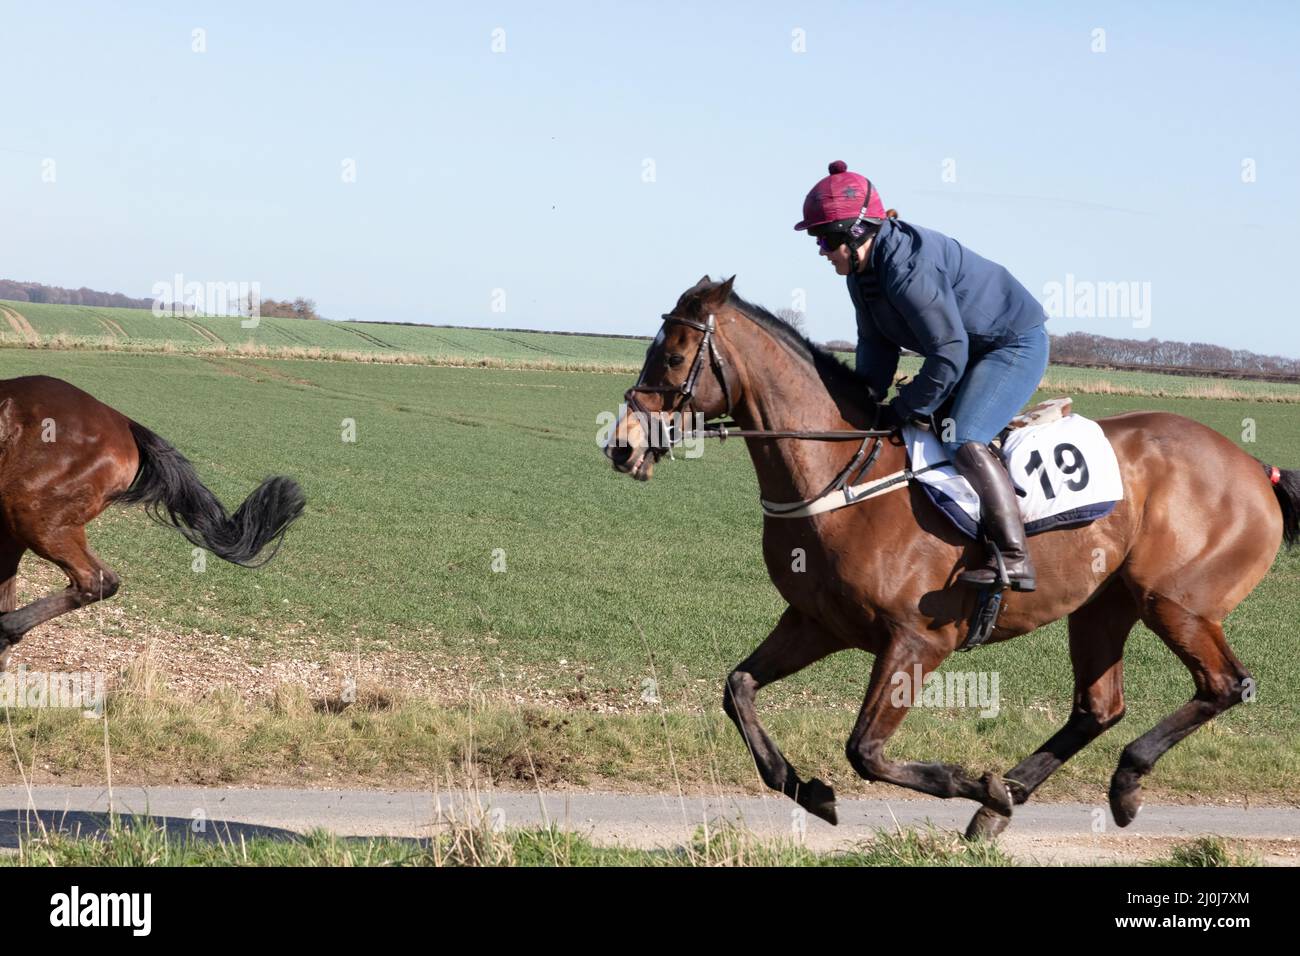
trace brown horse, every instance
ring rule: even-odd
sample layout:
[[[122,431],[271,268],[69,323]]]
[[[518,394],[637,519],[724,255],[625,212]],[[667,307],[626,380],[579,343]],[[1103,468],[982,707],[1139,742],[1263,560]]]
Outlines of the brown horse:
[[[119,589],[120,577],[89,548],[83,527],[112,503],[144,503],[153,518],[178,529],[189,540],[228,561],[247,566],[270,543],[277,548],[289,524],[301,514],[305,502],[297,482],[285,477],[266,478],[232,516],[198,478],[191,464],[163,438],[72,385],[53,377],[35,376],[0,381],[0,672],[7,666],[13,645],[34,627],[64,613],[112,596]],[[21,557],[28,549],[60,567],[69,577],[69,588],[16,608],[16,575]]]
[[[859,775],[942,797],[962,797],[981,802],[967,836],[995,837],[1009,822],[1013,805],[1023,803],[1061,764],[1123,717],[1122,654],[1131,627],[1140,619],[1165,642],[1193,674],[1195,696],[1125,748],[1110,784],[1110,806],[1119,826],[1130,823],[1141,806],[1141,780],[1170,747],[1250,693],[1254,681],[1226,643],[1221,621],[1267,573],[1284,537],[1290,545],[1300,529],[1300,472],[1267,468],[1221,435],[1194,421],[1170,413],[1138,412],[1100,421],[1119,459],[1125,496],[1110,515],[1083,527],[1048,532],[1029,539],[1039,583],[1035,593],[1007,593],[992,641],[1009,640],[1067,615],[1075,686],[1073,709],[1063,728],[1006,774],[972,775],[962,768],[935,762],[898,762],[886,756],[886,744],[909,710],[890,690],[896,675],[930,674],[965,641],[977,594],[955,576],[983,559],[983,546],[962,537],[916,485],[803,519],[765,517],[763,551],[770,578],[789,605],[766,640],[727,677],[724,710],[738,727],[766,784],[830,823],[837,822],[833,791],[819,779],[802,780],[757,721],[756,691],[834,652],[857,647],[875,655],[866,697],[847,745],[847,758]],[[674,411],[733,417],[745,438],[765,502],[792,502],[816,498],[854,459],[860,443],[773,437],[869,428],[876,408],[856,374],[775,317],[732,294],[732,280],[716,284],[706,277],[682,295],[647,355],[642,374],[606,448],[616,469],[645,481],[675,436],[657,425]],[[905,450],[898,438],[878,439],[878,449],[870,479],[905,469]],[[806,556],[806,571],[796,572],[796,548]]]

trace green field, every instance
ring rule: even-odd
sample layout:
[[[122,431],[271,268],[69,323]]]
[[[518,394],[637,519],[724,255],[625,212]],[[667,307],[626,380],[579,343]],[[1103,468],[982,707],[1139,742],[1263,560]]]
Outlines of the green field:
[[[318,349],[327,351],[390,354],[407,353],[472,361],[490,357],[506,361],[540,361],[624,365],[641,363],[647,342],[637,340],[540,332],[522,332],[262,317],[255,329],[244,329],[238,318],[205,316],[160,318],[145,310],[42,304],[0,301],[0,306],[21,314],[39,335],[123,348],[169,344],[180,350],[218,346],[236,347],[247,345],[276,349]],[[11,345],[23,341],[8,322],[0,321],[0,334]]]
[[[26,303],[0,300],[0,346],[92,350],[151,351],[221,354],[252,352],[268,357],[346,358],[392,362],[410,359],[433,364],[549,368],[628,373],[639,368],[648,341],[585,335],[269,318],[261,318],[256,329],[243,329],[237,318],[215,317],[159,318],[145,310]],[[1195,378],[1158,373],[1052,367],[1044,385],[1081,394],[1127,394],[1151,397],[1197,397],[1300,403],[1300,384]],[[3,309],[22,315],[38,338],[33,344],[4,318]],[[920,366],[919,358],[904,358],[899,374],[912,375]],[[841,356],[851,364],[851,354]]]
[[[182,637],[196,655],[216,646],[257,667],[280,660],[323,661],[332,653],[352,653],[367,661],[400,659],[420,673],[455,675],[442,698],[552,704],[564,723],[512,710],[480,722],[484,748],[551,750],[551,780],[588,783],[604,779],[648,785],[665,778],[663,742],[676,740],[683,779],[753,784],[741,744],[720,713],[721,680],[765,635],[783,608],[762,567],[756,481],[741,443],[710,445],[698,461],[665,462],[647,485],[613,473],[596,448],[597,414],[616,407],[629,375],[6,349],[0,351],[0,378],[40,372],[65,378],[158,431],[190,456],[209,485],[232,507],[267,473],[292,473],[305,487],[309,508],[272,566],[253,572],[214,561],[195,574],[189,544],[133,510],[112,509],[89,527],[92,544],[124,577],[114,616],[94,608],[79,613],[78,625],[120,644],[145,625]],[[438,726],[473,737],[475,721],[419,710],[346,719],[281,704],[282,723],[220,701],[213,709],[123,710],[115,729],[115,765],[147,775],[171,753],[180,779],[317,779],[321,771],[418,773],[418,763],[454,759],[455,741],[422,739]],[[1300,553],[1284,553],[1267,579],[1227,623],[1230,641],[1259,681],[1259,699],[1220,718],[1162,760],[1151,784],[1190,798],[1208,792],[1294,802],[1300,795],[1300,680],[1294,624],[1300,591]],[[900,753],[1005,766],[1032,749],[1065,720],[1072,690],[1063,623],[961,659],[955,666],[999,671],[1003,711],[994,719],[967,713],[913,712],[898,737]],[[765,692],[759,706],[799,767],[842,785],[855,785],[841,751],[865,685],[870,658],[852,651],[833,657]],[[1189,674],[1153,635],[1139,628],[1127,647],[1128,718],[1063,773],[1048,796],[1102,791],[1121,746],[1190,696]],[[1240,439],[1244,418],[1257,422],[1252,454],[1284,466],[1300,464],[1300,419],[1284,404],[1080,395],[1078,409],[1094,418],[1145,406],[1176,410]],[[73,776],[99,773],[101,739],[94,723],[14,712],[21,743],[53,761],[70,740],[64,771]],[[245,726],[248,738],[212,742],[213,726]],[[667,713],[642,698],[652,678]],[[356,443],[341,440],[345,418],[356,423]],[[202,676],[239,685],[239,672]],[[21,647],[36,648],[45,629],[37,628]],[[378,738],[387,741],[389,763],[376,757]]]

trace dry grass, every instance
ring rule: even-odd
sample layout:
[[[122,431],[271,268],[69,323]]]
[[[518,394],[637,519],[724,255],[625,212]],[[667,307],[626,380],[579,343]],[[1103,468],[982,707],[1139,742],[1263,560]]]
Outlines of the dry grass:
[[[1187,379],[1187,384],[1180,384],[1176,387],[1161,385],[1146,385],[1073,375],[1066,371],[1049,371],[1040,384],[1040,388],[1055,393],[1062,393],[1137,396],[1159,398],[1185,398],[1236,401],[1252,401],[1291,404],[1300,403],[1300,391],[1272,391],[1243,389],[1218,381],[1202,384],[1203,379]]]

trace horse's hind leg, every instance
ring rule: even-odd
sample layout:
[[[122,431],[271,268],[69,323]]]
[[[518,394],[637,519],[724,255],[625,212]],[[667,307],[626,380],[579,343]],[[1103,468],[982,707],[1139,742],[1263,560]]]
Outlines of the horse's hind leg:
[[[11,541],[0,539],[0,618],[17,608],[17,572],[24,549]],[[0,674],[7,670],[11,655],[11,650],[7,643],[0,641],[3,646],[0,650]]]
[[[1124,714],[1122,655],[1127,638],[1138,617],[1137,606],[1124,583],[1117,580],[1091,602],[1069,615],[1069,644],[1075,684],[1072,712],[1065,725],[1036,751],[1003,776],[1015,804],[1023,804],[1038,787],[1067,760],[1122,718]],[[994,838],[1004,829],[1011,818],[983,806],[973,817],[966,832],[967,838]]]
[[[1111,782],[1109,798],[1115,822],[1122,828],[1133,820],[1141,806],[1141,778],[1152,770],[1157,760],[1169,749],[1200,726],[1241,700],[1250,675],[1228,646],[1220,623],[1198,615],[1168,598],[1150,594],[1142,615],[1144,622],[1158,634],[1191,671],[1196,691],[1192,699],[1126,747]]]
[[[29,542],[31,550],[60,567],[69,576],[70,586],[61,592],[43,597],[21,608],[0,615],[0,653],[5,653],[31,629],[59,615],[109,597],[116,593],[121,579],[89,549],[82,526],[57,529],[43,533],[40,538]]]
[[[919,669],[923,679],[943,662],[950,651],[914,634],[898,634],[876,657],[864,703],[846,748],[848,760],[863,779],[883,781],[941,797],[961,797],[975,800],[1008,817],[1012,808],[1011,798],[1000,778],[990,772],[977,780],[959,766],[930,762],[893,762],[884,755],[885,745],[922,691],[921,687],[913,688],[903,701],[895,701],[900,676],[910,683]]]
[[[736,667],[727,678],[724,694],[724,710],[738,728],[766,785],[789,796],[809,812],[833,824],[837,822],[834,793],[831,788],[818,779],[802,781],[795,770],[768,736],[758,720],[754,706],[756,694],[759,689],[798,671],[843,646],[832,639],[822,627],[812,622],[794,608],[787,608],[774,629],[758,648]]]

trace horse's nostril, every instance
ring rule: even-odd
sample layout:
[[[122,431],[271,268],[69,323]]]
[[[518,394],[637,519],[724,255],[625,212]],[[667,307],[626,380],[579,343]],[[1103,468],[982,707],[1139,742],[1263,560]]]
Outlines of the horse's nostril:
[[[606,449],[606,454],[615,466],[623,466],[627,464],[632,454],[632,448],[629,446],[611,443]]]

